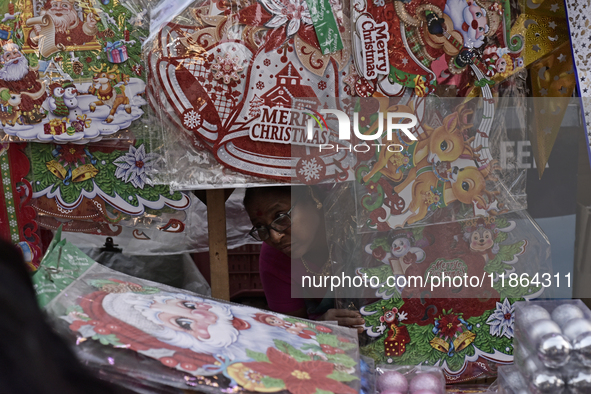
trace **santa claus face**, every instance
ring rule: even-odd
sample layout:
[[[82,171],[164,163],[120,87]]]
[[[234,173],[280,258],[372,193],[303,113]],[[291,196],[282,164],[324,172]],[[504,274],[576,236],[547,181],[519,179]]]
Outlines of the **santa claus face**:
[[[12,60],[22,57],[22,54],[17,50],[8,50],[10,51],[5,51],[3,55],[2,54],[3,62],[3,63],[7,63],[11,61]]]
[[[5,49],[2,58],[3,66],[0,70],[0,79],[7,81],[17,81],[22,79],[29,73],[28,61],[18,49],[19,48],[15,46],[12,48]]]
[[[165,326],[177,331],[185,332],[201,340],[206,340],[210,338],[210,333],[207,331],[209,326],[215,324],[218,319],[217,315],[209,311],[213,306],[203,303],[195,302],[176,298],[168,299],[163,303],[156,301],[150,305],[150,309],[159,311],[158,317]]]
[[[68,29],[75,27],[79,20],[76,12],[73,7],[72,3],[68,1],[63,1],[55,0],[50,3],[51,7],[47,10],[47,14],[51,16],[56,28],[59,32],[63,32]]]
[[[469,32],[473,32],[474,39],[478,39],[488,32],[488,28],[487,24],[486,13],[481,7],[474,3],[473,3],[464,10],[464,15],[465,21],[469,27]]]

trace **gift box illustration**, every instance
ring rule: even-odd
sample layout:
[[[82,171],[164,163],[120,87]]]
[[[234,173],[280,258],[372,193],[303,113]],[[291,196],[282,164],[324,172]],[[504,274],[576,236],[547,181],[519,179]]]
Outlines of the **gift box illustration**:
[[[104,50],[106,53],[108,61],[112,63],[116,63],[116,64],[125,62],[129,57],[127,52],[127,48],[122,41],[116,41],[114,42],[108,42]]]

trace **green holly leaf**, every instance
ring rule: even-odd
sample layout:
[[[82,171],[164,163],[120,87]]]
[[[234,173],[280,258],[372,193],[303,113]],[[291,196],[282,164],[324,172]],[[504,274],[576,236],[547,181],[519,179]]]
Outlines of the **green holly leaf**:
[[[302,352],[291,345],[284,341],[275,339],[274,343],[277,349],[283,352],[288,354],[296,360],[296,361],[301,362],[306,361],[310,361],[310,356]]]
[[[286,386],[283,380],[269,377],[268,376],[264,376],[261,380],[261,382],[264,386],[269,388],[278,387],[282,388]]]
[[[341,364],[348,368],[357,366],[357,362],[351,357],[345,354],[332,354],[330,355],[326,355],[328,360],[331,362],[335,364]]]
[[[342,382],[349,382],[354,380],[358,380],[359,379],[355,376],[342,371],[334,371],[334,372],[326,376],[328,377],[335,380]]]
[[[246,349],[246,355],[256,361],[261,362],[269,362],[269,360],[267,356],[263,353],[253,351],[249,349]]]
[[[317,352],[322,351],[321,347],[317,345],[311,344],[304,344],[301,348],[301,350],[305,350],[303,351],[309,350]]]

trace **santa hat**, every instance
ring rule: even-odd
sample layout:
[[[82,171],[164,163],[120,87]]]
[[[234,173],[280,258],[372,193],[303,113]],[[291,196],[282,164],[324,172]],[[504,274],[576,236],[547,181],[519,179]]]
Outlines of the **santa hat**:
[[[61,2],[65,2],[70,3],[73,7],[75,4],[74,0],[47,0],[44,6],[45,9],[47,9],[51,8],[51,3],[55,1]]]

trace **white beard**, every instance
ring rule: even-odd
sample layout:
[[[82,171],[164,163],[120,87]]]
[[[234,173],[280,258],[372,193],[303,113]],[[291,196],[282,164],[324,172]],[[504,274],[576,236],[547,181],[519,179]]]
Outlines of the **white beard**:
[[[4,64],[4,67],[0,71],[0,80],[9,81],[20,81],[28,74],[29,70],[28,60],[21,53],[21,56],[8,62]]]
[[[62,33],[66,32],[69,29],[75,28],[78,22],[79,22],[78,17],[75,11],[72,11],[64,15],[60,16],[56,16],[52,11],[48,11],[47,14],[50,15],[57,31],[57,32]]]
[[[465,0],[448,0],[444,9],[444,13],[450,17],[453,23],[454,29],[462,34],[464,41],[464,46],[468,48],[478,48],[484,44],[484,35],[477,39],[476,38],[476,30],[471,27],[471,24],[473,17]],[[462,29],[463,23],[467,23],[469,27],[467,32]]]

